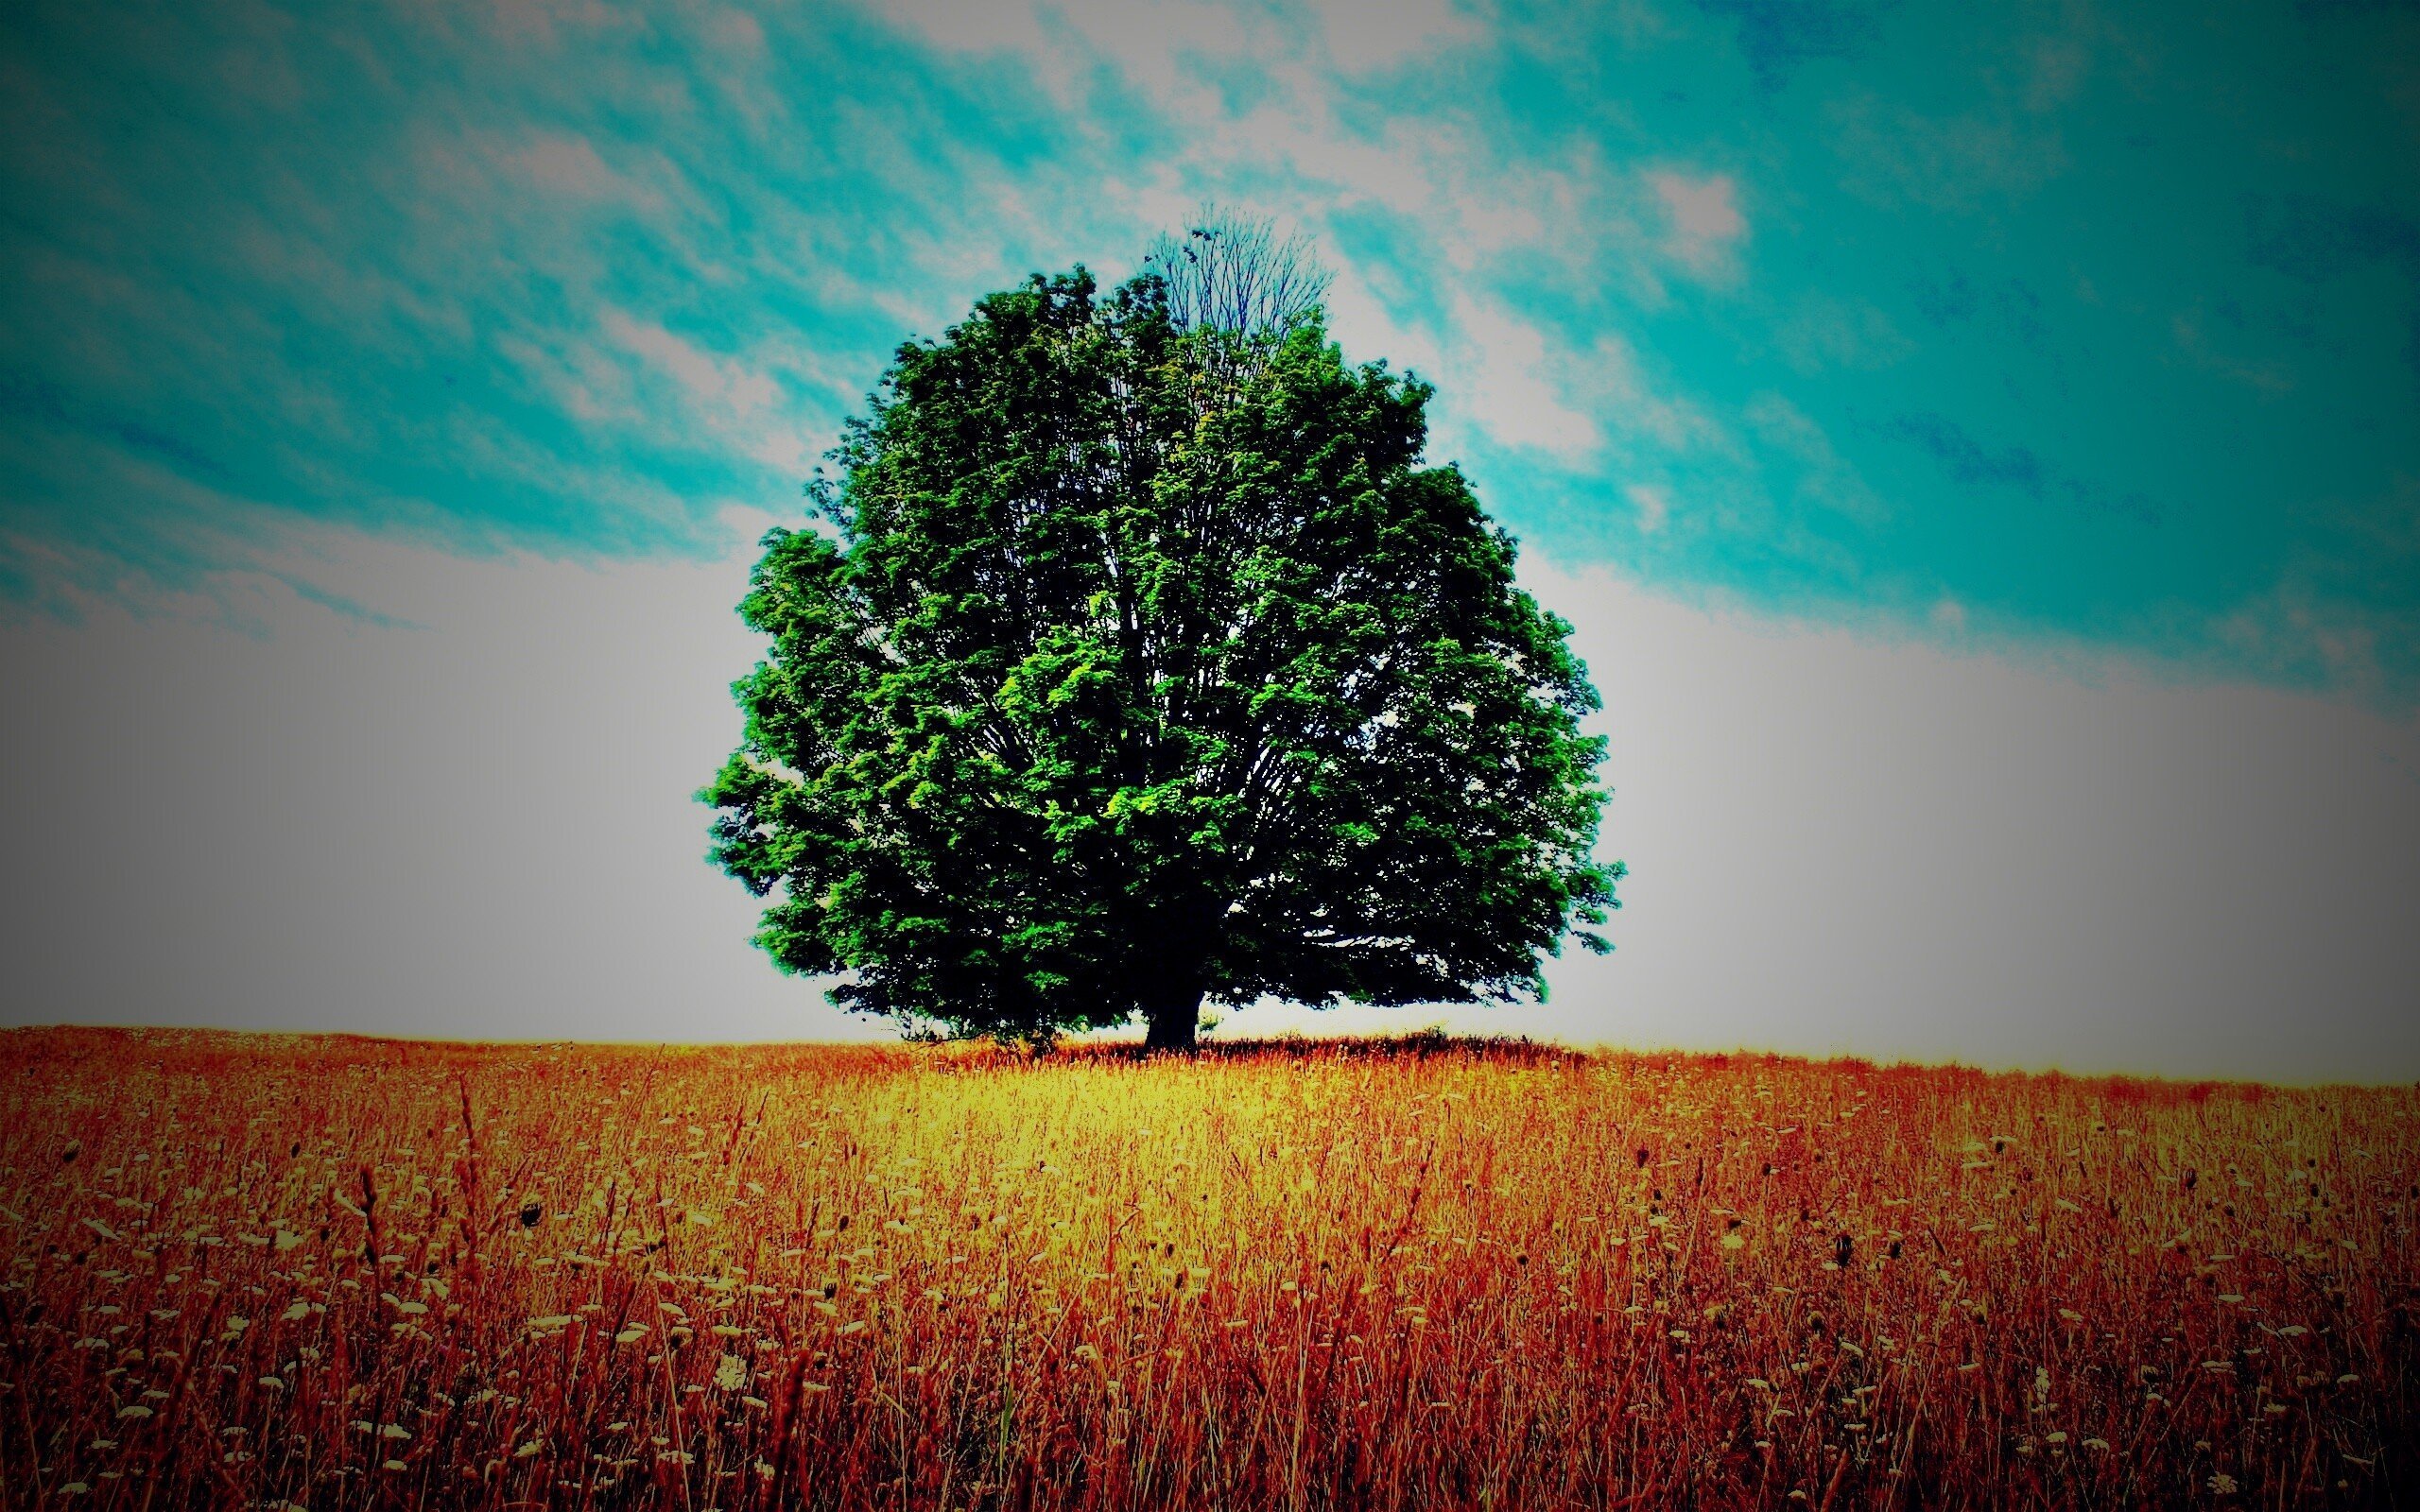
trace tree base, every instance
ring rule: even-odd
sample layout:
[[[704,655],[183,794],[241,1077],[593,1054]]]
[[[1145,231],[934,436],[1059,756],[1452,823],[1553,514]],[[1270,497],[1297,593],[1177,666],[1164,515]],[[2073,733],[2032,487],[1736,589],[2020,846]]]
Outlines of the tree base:
[[[1147,1019],[1148,1027],[1145,1048],[1147,1053],[1161,1052],[1188,1055],[1196,1051],[1201,997],[1197,995],[1181,1009],[1171,1006],[1164,1006],[1150,1012]]]

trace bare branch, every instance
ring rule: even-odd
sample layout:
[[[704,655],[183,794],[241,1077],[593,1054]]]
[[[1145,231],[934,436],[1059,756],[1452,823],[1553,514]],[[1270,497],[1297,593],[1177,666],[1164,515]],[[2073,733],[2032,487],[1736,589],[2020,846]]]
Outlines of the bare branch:
[[[1298,235],[1278,239],[1271,221],[1249,219],[1213,204],[1205,204],[1183,234],[1164,233],[1154,241],[1144,261],[1167,284],[1170,318],[1182,330],[1213,330],[1242,337],[1281,336],[1321,307],[1334,275],[1320,264],[1308,244]]]

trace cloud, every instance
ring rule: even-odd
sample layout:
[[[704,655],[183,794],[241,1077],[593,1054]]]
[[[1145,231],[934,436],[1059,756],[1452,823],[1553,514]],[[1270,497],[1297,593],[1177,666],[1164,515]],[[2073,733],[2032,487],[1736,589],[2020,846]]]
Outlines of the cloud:
[[[1991,203],[2021,200],[2064,173],[2071,163],[2061,129],[2048,119],[2023,115],[2002,103],[1949,115],[1932,114],[1861,93],[1834,101],[1828,108],[1843,185],[1854,195],[1886,205],[1910,205],[1939,212],[1974,212]]]
[[[1466,460],[1524,537],[1574,553],[1634,543],[1634,482],[1686,501],[1656,541],[1666,581],[1785,606],[1884,598],[1919,624],[1936,588],[2062,629],[2195,624],[2215,663],[2238,654],[2212,630],[2268,565],[2297,550],[2354,561],[2387,480],[2420,470],[2408,415],[2420,342],[2409,291],[2420,207],[2372,146],[2400,119],[2375,73],[2290,60],[2360,61],[2355,32],[2243,11],[2151,46],[2089,10],[1970,13],[1939,26],[1892,6],[1569,7],[1510,17],[1486,5],[1276,9],[1247,3],[911,3],[781,10],[557,5],[460,12],[396,5],[336,20],[237,6],[56,13],[43,47],[0,59],[0,534],[12,541],[0,613],[93,588],[173,596],[258,556],[267,536],[194,527],[215,497],[253,522],[338,522],[474,551],[697,553],[717,549],[724,504],[789,507],[805,466],[908,335],[938,334],[979,294],[1080,260],[1115,279],[1153,233],[1212,198],[1301,230],[1340,270],[1334,328],[1358,357],[1389,357],[1437,381],[1436,445]],[[2160,548],[2077,529],[2071,515],[2156,516],[2152,479],[2197,507]],[[2311,593],[2358,619],[2411,601],[2411,555],[2399,577],[2319,574]],[[1951,472],[2000,465],[2020,488],[2075,509],[1977,511]],[[1945,421],[1917,473],[1888,416]],[[2420,668],[2420,648],[2387,636],[2381,664]],[[2077,593],[2086,561],[2126,587]],[[2236,382],[2177,384],[2193,363]],[[72,593],[36,581],[74,562]],[[2108,206],[2167,207],[2136,224]]]
[[[495,163],[527,185],[549,194],[617,202],[643,214],[659,214],[666,206],[662,192],[609,166],[589,139],[573,133],[544,132],[523,144],[496,150]]]
[[[1651,450],[1676,455],[1705,452],[1729,455],[1731,444],[1721,426],[1690,398],[1662,390],[1642,372],[1639,352],[1618,331],[1601,331],[1579,366],[1586,377],[1582,387],[1605,424],[1620,433],[1642,440]]]
[[[650,369],[671,380],[691,417],[768,467],[793,472],[803,471],[810,456],[805,427],[802,426],[782,371],[735,359],[715,356],[653,322],[638,320],[620,311],[608,309],[600,321],[606,339],[642,359]],[[795,374],[803,365],[791,361],[779,364]]]
[[[1405,0],[1401,3],[1384,3],[1380,0],[1339,0],[1319,8],[1330,55],[1344,71],[1357,74],[1400,66],[1409,60],[1442,47],[1464,44],[1478,40],[1478,26],[1446,0]]]
[[[2221,352],[2210,342],[2202,315],[2198,312],[2178,312],[2170,320],[2176,347],[2198,367],[2266,394],[2282,394],[2295,387],[2294,375],[2280,364],[2249,360]]]
[[[2072,32],[2037,38],[2025,48],[2029,69],[2025,92],[2026,107],[2038,112],[2068,105],[2081,90],[2092,67],[2093,50],[2088,37]],[[2077,6],[2075,11],[2088,16],[2089,7]]]
[[[1869,523],[1881,520],[1889,512],[1855,467],[1839,454],[1826,431],[1812,418],[1779,393],[1766,392],[1754,396],[1741,414],[1754,435],[1792,465],[1796,475],[1794,494],[1801,502]]]
[[[693,402],[703,407],[760,410],[774,403],[779,389],[770,378],[717,359],[654,323],[636,321],[619,310],[605,311],[602,329],[611,340],[647,359],[653,366],[672,378]]]
[[[2206,631],[2228,646],[2252,672],[2281,681],[2338,689],[2344,696],[2393,707],[2405,701],[2393,651],[2420,636],[2420,616],[2410,611],[2363,610],[2347,603],[2343,595],[2324,591],[2321,573],[2308,561],[2287,565],[2270,586],[2248,595],[2211,620]]]
[[[1672,603],[1615,572],[1529,560],[1524,576],[1544,602],[1579,625],[1578,648],[1605,697],[1612,799],[1602,850],[1632,864],[1611,958],[1563,962],[1553,1001],[1521,1019],[1528,1031],[1709,1049],[1747,1046],[2097,1070],[2395,1081],[2420,1074],[2420,1027],[2400,1005],[2420,946],[2396,920],[2420,902],[2420,722],[2256,686],[2184,679],[2126,659],[2097,658],[2080,678],[2019,656],[1963,651]]]
[[[2033,662],[1680,603],[1603,569],[1576,570],[1529,551],[1522,583],[1578,627],[1576,644],[1604,697],[1612,788],[1602,852],[1632,864],[1611,956],[1552,962],[1550,1002],[1518,1008],[1242,1012],[1230,1032],[1433,1022],[1596,1041],[2201,1074],[2408,1081],[2420,1074],[2420,1025],[2408,1011],[2420,880],[2420,725],[2259,687],[2163,679],[2102,658],[2084,681]],[[690,799],[739,733],[727,684],[762,652],[733,613],[752,555],[582,567],[515,554],[476,560],[322,529],[295,534],[275,564],[369,612],[332,611],[272,575],[250,581],[252,624],[211,627],[99,609],[78,627],[52,621],[0,628],[12,717],[0,724],[0,950],[11,963],[11,1022],[128,1022],[514,1039],[826,1040],[882,1032],[834,1011],[749,946],[758,902],[703,861],[706,813]]]
[[[143,834],[140,887],[106,858],[13,779],[0,798],[0,827],[13,862],[0,876],[0,941],[25,945],[11,1021],[95,1020],[475,1037],[657,1040],[863,1037],[870,1027],[842,1017],[748,948],[756,902],[703,864],[706,813],[690,799],[737,735],[727,686],[759,653],[730,608],[745,590],[745,561],[625,563],[600,570],[514,556],[477,561],[336,532],[301,532],[269,574],[240,586],[254,623],[218,627],[96,609],[79,627],[43,623],[0,630],[13,709],[43,718],[46,738],[0,735],[0,758],[16,780],[64,783],[78,802],[112,789],[112,846]],[[95,931],[117,932],[119,949],[99,951]]]
[[[1916,349],[1901,333],[1887,313],[1872,303],[1817,293],[1803,297],[1796,309],[1775,331],[1776,344],[1789,365],[1802,374],[1812,375],[1832,369],[1874,369],[1886,367],[1909,357]]]
[[[1659,532],[1669,519],[1671,507],[1668,491],[1659,485],[1634,484],[1626,487],[1623,492],[1636,510],[1637,527],[1642,534],[1653,534]]]
[[[1668,232],[1664,247],[1668,253],[1702,276],[1725,268],[1734,248],[1747,236],[1748,223],[1737,206],[1735,180],[1724,173],[1693,178],[1668,169],[1648,173],[1647,181],[1664,209]]]
[[[1501,445],[1539,449],[1567,458],[1586,454],[1599,445],[1600,434],[1592,420],[1564,403],[1562,387],[1552,381],[1547,345],[1540,332],[1501,306],[1459,295],[1453,309],[1455,331],[1471,358],[1471,374],[1458,406]]]
[[[913,29],[927,42],[940,46],[971,51],[1011,50],[1039,60],[1052,51],[1041,7],[1032,5],[977,3],[974,0],[901,0],[886,10],[887,16]]]

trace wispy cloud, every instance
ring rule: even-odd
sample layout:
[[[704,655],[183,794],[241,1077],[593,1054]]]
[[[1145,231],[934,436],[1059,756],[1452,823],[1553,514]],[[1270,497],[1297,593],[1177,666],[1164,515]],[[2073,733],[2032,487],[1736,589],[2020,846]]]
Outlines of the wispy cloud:
[[[1726,266],[1736,245],[1746,237],[1749,224],[1737,206],[1736,181],[1727,174],[1713,174],[1695,179],[1673,170],[1651,172],[1646,180],[1661,203],[1668,228],[1664,247],[1675,258],[1701,275]]]
[[[223,508],[260,521],[336,521],[472,550],[697,554],[723,543],[732,504],[779,511],[903,336],[938,332],[981,292],[1079,261],[1118,278],[1151,234],[1215,198],[1301,230],[1339,269],[1332,328],[1353,354],[1415,367],[1438,385],[1432,436],[1518,531],[1571,556],[1642,548],[1668,581],[1794,610],[1890,608],[1918,629],[1945,593],[1983,617],[2122,638],[2197,624],[2214,659],[2246,657],[2218,625],[2264,562],[2377,555],[2362,526],[2394,476],[2419,473],[2420,177],[2396,170],[2402,108],[2360,68],[2376,18],[2227,12],[2189,34],[2135,31],[2088,6],[1919,21],[1910,8],[1731,0],[1503,13],[1454,3],[1288,9],[1215,0],[940,0],[794,9],[529,3],[453,10],[390,4],[341,19],[236,3],[107,13],[41,0],[0,29],[0,590],[22,609],[72,561],[81,582],[165,594],[256,554],[248,535],[166,526]],[[2416,589],[2323,572],[2309,590],[2326,613],[2375,626],[2377,662],[2420,687],[2420,652],[2397,628]],[[2198,555],[2137,539],[2166,498],[2196,499]],[[1977,489],[2069,508],[1977,511]]]
[[[1653,484],[1633,484],[1625,487],[1624,493],[1637,512],[1637,527],[1641,532],[1651,535],[1661,531],[1670,518],[1672,507],[1669,491],[1662,486]]]
[[[1889,205],[1909,205],[1934,211],[1967,212],[1988,203],[2023,198],[2066,171],[2071,160],[2058,127],[2011,108],[1936,115],[1861,94],[1837,101],[1831,112],[1843,184],[1858,196]]]
[[[1599,444],[1599,435],[1593,421],[1563,403],[1561,387],[1547,367],[1547,345],[1538,330],[1501,308],[1463,297],[1454,305],[1453,322],[1471,352],[1471,394],[1463,404],[1485,433],[1503,445],[1542,449],[1568,458],[1587,454]]]

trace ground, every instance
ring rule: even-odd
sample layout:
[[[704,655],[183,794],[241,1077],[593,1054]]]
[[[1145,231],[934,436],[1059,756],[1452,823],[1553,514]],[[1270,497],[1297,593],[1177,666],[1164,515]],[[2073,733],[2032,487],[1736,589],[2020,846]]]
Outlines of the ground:
[[[2420,1498],[2420,1341],[2414,1332],[2420,1098],[2413,1091],[2187,1086],[1746,1057],[1584,1056],[1527,1045],[1288,1043],[1171,1060],[1096,1048],[1038,1059],[979,1048],[479,1046],[154,1032],[30,1030],[0,1033],[0,1498],[22,1506],[1354,1507],[2382,1505]]]

